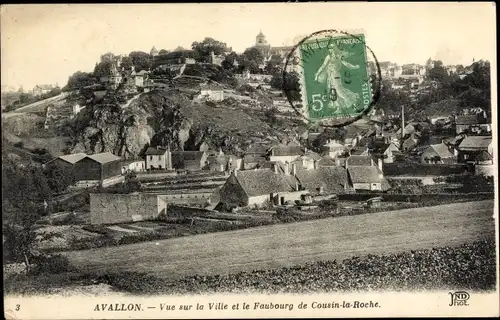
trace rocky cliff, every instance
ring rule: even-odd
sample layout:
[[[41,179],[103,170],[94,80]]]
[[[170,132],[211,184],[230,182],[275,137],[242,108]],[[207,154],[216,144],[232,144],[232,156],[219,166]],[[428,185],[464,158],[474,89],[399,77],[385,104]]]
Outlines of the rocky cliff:
[[[263,142],[270,143],[288,138],[282,128],[271,127],[262,116],[254,111],[243,111],[224,107],[223,103],[194,102],[189,95],[176,89],[168,89],[143,94],[126,108],[103,104],[89,108],[76,121],[80,123],[75,130],[77,134],[74,140],[73,152],[88,152],[92,153],[108,151],[126,158],[138,157],[148,145],[157,146],[170,146],[172,150],[197,150],[208,148],[214,150],[221,149],[225,152],[236,153],[243,152],[248,146]]]

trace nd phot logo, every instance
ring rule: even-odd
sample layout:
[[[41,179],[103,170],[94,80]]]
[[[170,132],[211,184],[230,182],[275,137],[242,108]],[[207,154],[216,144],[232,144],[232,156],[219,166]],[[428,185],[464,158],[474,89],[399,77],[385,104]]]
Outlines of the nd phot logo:
[[[451,297],[451,301],[449,305],[450,306],[468,306],[467,300],[470,298],[470,294],[464,291],[459,291],[455,292],[449,292],[449,293]]]

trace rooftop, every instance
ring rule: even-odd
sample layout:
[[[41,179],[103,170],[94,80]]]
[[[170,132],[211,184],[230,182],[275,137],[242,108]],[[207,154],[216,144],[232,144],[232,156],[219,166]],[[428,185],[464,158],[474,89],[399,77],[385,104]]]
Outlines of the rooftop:
[[[379,175],[378,168],[374,166],[355,166],[353,167],[349,167],[348,170],[352,183],[380,183],[383,181]]]
[[[87,156],[87,157],[93,160],[102,164],[103,164],[115,161],[121,160],[121,157],[119,157],[109,152],[103,152],[105,153],[101,153],[90,155]]]
[[[307,189],[312,193],[318,193],[321,187],[325,193],[335,193],[342,192],[344,188],[347,183],[347,172],[345,168],[341,167],[330,166],[326,167],[320,167],[314,170],[310,170],[298,169],[296,175],[301,185]]]
[[[460,143],[459,148],[459,149],[464,150],[487,150],[489,146],[492,142],[492,137],[490,136],[468,136]]]
[[[374,160],[370,157],[372,156],[364,155],[351,155],[347,160],[347,165],[350,166],[372,166],[372,161]]]
[[[454,156],[454,154],[450,152],[448,148],[444,143],[439,143],[441,144],[430,145],[430,146],[439,157],[444,159],[445,158],[450,158]]]
[[[290,192],[294,190],[285,180],[281,175],[275,173],[270,169],[257,169],[255,170],[248,170],[238,171],[235,177],[248,196],[253,196],[268,195],[272,193],[285,192]]]
[[[58,158],[72,164],[74,164],[88,155],[84,153],[74,153],[76,154],[72,154],[60,156]]]

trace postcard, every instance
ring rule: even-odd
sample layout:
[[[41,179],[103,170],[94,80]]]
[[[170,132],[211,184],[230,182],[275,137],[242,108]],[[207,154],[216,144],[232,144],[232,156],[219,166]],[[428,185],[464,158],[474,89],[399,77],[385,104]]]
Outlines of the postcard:
[[[54,4],[1,6],[2,222],[5,319],[139,319],[399,317],[468,317],[499,316],[498,180],[495,4],[486,2],[354,3]]]

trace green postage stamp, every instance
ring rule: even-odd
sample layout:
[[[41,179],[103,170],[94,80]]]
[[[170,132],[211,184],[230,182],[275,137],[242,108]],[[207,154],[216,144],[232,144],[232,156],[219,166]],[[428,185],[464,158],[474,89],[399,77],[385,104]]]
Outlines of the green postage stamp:
[[[329,36],[324,38],[306,41],[300,45],[300,58],[303,70],[302,96],[303,102],[306,106],[309,120],[319,120],[352,117],[358,116],[369,107],[372,101],[372,90],[369,78],[367,56],[364,35],[358,34],[353,36],[345,35],[333,37]]]

